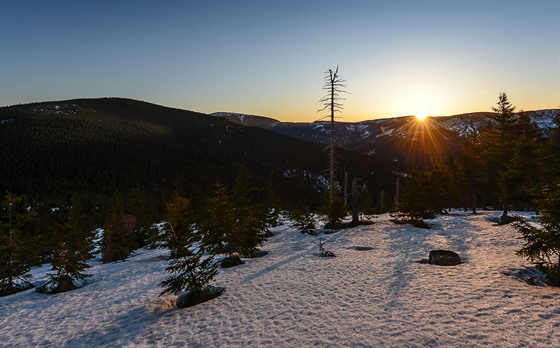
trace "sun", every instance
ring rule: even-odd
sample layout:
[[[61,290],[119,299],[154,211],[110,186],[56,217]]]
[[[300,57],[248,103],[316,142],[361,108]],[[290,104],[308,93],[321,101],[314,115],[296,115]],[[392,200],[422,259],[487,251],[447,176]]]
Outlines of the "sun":
[[[422,121],[423,121],[426,119],[427,115],[424,113],[417,113],[416,116],[417,120]]]

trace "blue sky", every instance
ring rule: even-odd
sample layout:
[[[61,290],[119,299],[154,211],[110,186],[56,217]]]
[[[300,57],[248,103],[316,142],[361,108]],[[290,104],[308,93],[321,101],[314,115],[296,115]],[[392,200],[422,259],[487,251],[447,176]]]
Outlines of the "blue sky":
[[[476,111],[489,111],[502,91],[506,91],[514,105],[521,109],[557,108],[560,103],[560,0],[444,1],[374,1],[304,1],[231,0],[227,1],[138,0],[92,0],[76,1],[0,0],[0,105],[76,98],[114,96],[138,99],[169,106],[203,112],[230,111],[267,116],[287,121],[312,121],[323,117],[319,112],[324,72],[338,65],[348,87],[341,120],[352,121],[414,114],[445,115]]]

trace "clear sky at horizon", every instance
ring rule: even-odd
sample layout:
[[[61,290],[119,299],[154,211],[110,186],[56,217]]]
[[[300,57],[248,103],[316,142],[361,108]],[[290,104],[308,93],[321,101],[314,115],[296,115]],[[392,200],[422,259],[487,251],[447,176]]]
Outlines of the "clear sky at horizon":
[[[435,116],[489,110],[496,104],[499,92],[506,91],[514,105],[523,110],[557,108],[560,104],[560,0],[402,0],[291,1],[273,0],[190,1],[176,0],[78,0],[72,1],[0,0],[0,105],[78,98],[121,97],[143,100],[163,105],[202,112],[230,111],[267,116],[286,121],[313,121],[325,116],[320,113],[324,72],[338,65],[347,84],[342,121],[353,121],[424,113]]]

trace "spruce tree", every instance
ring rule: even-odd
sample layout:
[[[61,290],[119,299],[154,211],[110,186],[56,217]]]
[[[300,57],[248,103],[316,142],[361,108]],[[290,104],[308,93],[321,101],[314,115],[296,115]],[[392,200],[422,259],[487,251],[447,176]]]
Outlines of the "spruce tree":
[[[255,257],[259,246],[268,238],[269,230],[266,219],[261,212],[261,207],[254,203],[253,193],[249,185],[250,173],[246,166],[241,166],[235,185],[232,191],[232,201],[234,205],[235,217],[235,223],[232,236],[235,241],[235,246],[240,254],[247,257]]]
[[[541,182],[536,185],[533,191],[535,197],[534,201],[538,212],[538,219],[542,226],[542,228],[523,221],[515,223],[526,242],[523,248],[518,251],[518,255],[525,256],[547,274],[549,283],[556,286],[560,286],[560,154],[560,111],[556,116],[556,126],[551,129],[551,136],[542,150],[543,155],[540,162],[540,166],[542,174]]]
[[[154,209],[155,205],[149,204],[149,200],[147,194],[139,188],[135,187],[127,195],[127,209],[130,214],[136,217],[137,223],[134,232],[135,243],[136,247],[143,247],[148,245],[149,243],[151,225],[156,221],[156,214]]]
[[[507,215],[509,207],[512,187],[515,179],[510,171],[507,170],[509,163],[514,156],[515,139],[515,124],[516,120],[514,112],[516,107],[512,105],[508,98],[507,93],[503,92],[499,94],[497,106],[492,108],[493,113],[489,117],[489,123],[482,133],[481,142],[485,167],[489,172],[489,176],[494,179],[494,183],[498,186],[500,190],[501,202],[503,207],[501,221],[508,222]]]
[[[539,130],[536,124],[532,122],[528,113],[521,111],[518,115],[518,119],[514,125],[515,143],[513,147],[513,155],[510,161],[505,167],[506,176],[510,179],[510,194],[512,201],[518,204],[522,204],[521,208],[526,208],[532,205],[531,199],[529,192],[535,187],[544,179],[541,170],[534,170],[542,165],[542,146],[543,140]]]
[[[107,263],[121,260],[125,260],[136,247],[136,242],[133,234],[137,224],[137,218],[133,215],[126,213],[122,194],[117,189],[112,198],[111,210],[107,218],[102,242],[101,251],[103,255],[103,262]]]
[[[23,201],[23,197],[15,195],[7,192],[1,203],[0,208],[0,297],[33,287],[29,271],[34,263],[34,239],[31,235],[30,231],[37,216],[36,212],[27,208]]]
[[[331,196],[328,190],[323,193],[323,205],[318,208],[318,212],[326,217],[325,228],[331,228],[336,229],[342,227],[342,222],[343,218],[347,215],[348,211],[341,196],[333,195],[331,201]]]
[[[232,255],[238,249],[235,238],[231,235],[236,223],[235,218],[235,209],[224,185],[220,183],[216,183],[213,195],[206,201],[196,224],[202,236],[202,240],[205,245],[211,252],[218,253],[226,253]]]
[[[397,222],[401,223],[410,223],[417,227],[428,227],[424,219],[435,217],[436,211],[439,207],[432,194],[435,192],[430,176],[429,170],[421,170],[417,169],[412,171],[406,178],[403,187],[402,193],[400,198],[397,212],[392,213],[392,216],[395,217]]]
[[[261,220],[264,220],[268,227],[274,227],[278,225],[279,214],[281,207],[281,201],[275,193],[273,187],[273,179],[271,174],[257,191],[255,199],[255,202],[258,208]]]
[[[205,255],[206,247],[201,241],[201,236],[194,231],[189,213],[189,199],[176,194],[171,201],[166,204],[166,221],[165,228],[166,244],[170,251],[171,263],[165,270],[171,275],[159,285],[165,288],[160,295],[168,294],[176,294],[187,291],[187,302],[178,301],[178,307],[186,307],[209,299],[218,295],[221,291],[208,290],[207,286],[217,274],[217,265],[214,259],[213,255],[209,256]]]
[[[57,212],[53,214],[63,215],[61,222],[54,222],[52,226],[52,239],[54,246],[51,259],[52,269],[49,275],[50,279],[47,283],[37,288],[38,292],[51,293],[57,293],[72,290],[80,286],[80,282],[92,276],[83,272],[89,267],[88,260],[92,257],[93,239],[93,224],[87,210],[84,207],[79,197],[74,193],[66,212]]]
[[[543,157],[539,166],[542,170],[543,178],[542,180],[545,182],[552,182],[556,178],[560,177],[560,110],[558,110],[555,119],[555,127],[552,128],[550,136],[544,147],[543,152]]]
[[[303,205],[293,209],[289,211],[288,215],[293,224],[301,229],[301,233],[307,233],[311,235],[315,235],[316,222],[314,217],[307,205]]]
[[[559,177],[548,185],[544,186],[538,198],[534,199],[539,212],[538,219],[542,226],[541,228],[524,221],[520,221],[515,224],[526,242],[522,249],[518,250],[518,255],[527,257],[528,260],[536,264],[547,276],[550,284],[556,286],[560,286],[560,177]]]

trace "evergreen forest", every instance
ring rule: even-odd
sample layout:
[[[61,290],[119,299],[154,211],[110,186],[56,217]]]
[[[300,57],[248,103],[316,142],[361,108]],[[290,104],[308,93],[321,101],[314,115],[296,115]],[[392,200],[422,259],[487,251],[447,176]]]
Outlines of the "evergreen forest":
[[[258,257],[260,245],[267,239],[281,212],[286,212],[309,233],[315,228],[311,214],[322,213],[331,228],[344,228],[343,218],[352,210],[353,225],[359,223],[359,214],[376,214],[390,211],[396,222],[429,228],[426,220],[456,207],[476,214],[478,209],[495,209],[503,212],[497,224],[515,223],[527,244],[519,253],[539,265],[557,285],[560,280],[560,263],[556,268],[554,259],[560,254],[559,220],[560,164],[560,112],[546,135],[541,132],[526,112],[517,111],[505,92],[500,94],[484,128],[460,139],[445,156],[434,157],[427,164],[425,151],[420,161],[394,162],[386,156],[361,154],[341,147],[329,151],[325,145],[294,138],[264,129],[244,126],[218,117],[121,98],[85,99],[11,106],[0,108],[0,295],[6,295],[34,286],[28,273],[32,267],[46,263],[53,265],[49,282],[38,287],[38,291],[50,293],[72,290],[88,280],[87,261],[95,250],[103,255],[103,263],[124,260],[136,249],[142,247],[167,247],[171,252],[170,278],[160,284],[168,288],[162,293],[179,293],[185,286],[203,288],[215,276],[218,266],[211,255],[226,254],[222,267],[242,262],[240,257]],[[536,228],[510,214],[510,210],[535,210],[542,213],[543,228]],[[224,289],[206,290],[211,298]],[[327,181],[328,163],[331,158],[331,181]]]

